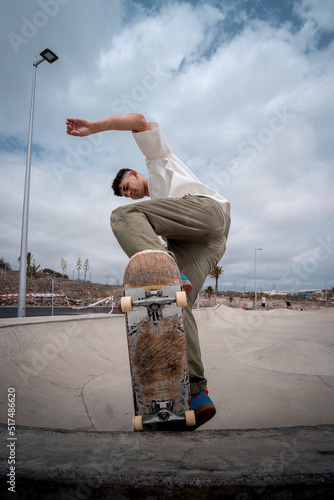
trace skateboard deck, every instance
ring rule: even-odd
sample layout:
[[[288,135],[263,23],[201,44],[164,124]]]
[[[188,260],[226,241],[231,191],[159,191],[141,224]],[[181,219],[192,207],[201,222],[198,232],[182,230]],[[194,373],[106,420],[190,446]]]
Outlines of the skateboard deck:
[[[161,430],[185,430],[195,425],[195,416],[190,407],[190,392],[183,308],[186,304],[186,296],[182,289],[180,273],[174,260],[166,252],[158,250],[145,250],[132,256],[126,266],[123,282],[123,295],[120,306],[125,315],[134,404],[133,427],[135,431],[144,430],[148,431]]]

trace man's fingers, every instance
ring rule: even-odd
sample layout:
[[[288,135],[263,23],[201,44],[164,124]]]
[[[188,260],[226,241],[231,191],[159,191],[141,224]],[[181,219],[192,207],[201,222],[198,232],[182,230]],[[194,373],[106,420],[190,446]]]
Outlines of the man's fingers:
[[[74,119],[68,118],[66,121],[67,129],[67,133],[70,135],[79,136],[83,136],[87,135],[87,128],[86,123],[84,120]]]
[[[74,127],[74,119],[69,119],[69,117],[66,121],[67,129],[67,133],[70,135],[75,135],[75,133],[73,129]]]

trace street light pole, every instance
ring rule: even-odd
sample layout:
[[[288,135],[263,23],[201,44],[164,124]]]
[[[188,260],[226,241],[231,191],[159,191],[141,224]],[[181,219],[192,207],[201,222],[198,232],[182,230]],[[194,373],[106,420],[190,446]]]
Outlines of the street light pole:
[[[55,62],[58,58],[53,52],[48,49],[46,49],[39,54],[43,57],[37,61],[37,56],[34,57],[33,68],[33,73],[32,90],[30,110],[29,130],[28,141],[26,165],[24,196],[22,222],[21,239],[20,262],[19,289],[18,298],[18,317],[25,317],[26,313],[26,278],[27,256],[28,225],[29,207],[30,184],[31,162],[32,139],[33,131],[34,104],[35,98],[36,74],[37,66],[46,59],[50,63]]]
[[[255,295],[254,306],[254,310],[257,310],[257,289],[256,272],[256,251],[259,250],[259,251],[263,249],[261,248],[255,248]]]

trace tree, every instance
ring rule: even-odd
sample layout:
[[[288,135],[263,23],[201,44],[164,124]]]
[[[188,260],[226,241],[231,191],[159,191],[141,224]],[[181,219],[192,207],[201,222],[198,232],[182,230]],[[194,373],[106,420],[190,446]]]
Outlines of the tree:
[[[205,290],[206,297],[207,301],[207,306],[209,306],[211,301],[211,297],[213,294],[213,290],[212,286],[208,286]],[[215,302],[216,304],[216,301]]]
[[[86,280],[86,275],[89,269],[89,262],[87,258],[86,259],[83,265],[84,275],[84,280]]]
[[[78,272],[78,280],[80,280],[80,272],[82,268],[82,265],[81,258],[79,257],[76,264],[76,268]]]
[[[30,272],[30,268],[32,263],[32,259],[33,257],[31,253],[32,252],[27,252],[27,271]]]
[[[35,258],[33,258],[30,267],[30,274],[28,274],[32,277],[38,277],[40,274],[41,273],[37,270],[41,267],[40,266],[39,264],[38,266]]]
[[[68,264],[66,260],[62,257],[62,259],[60,261],[60,267],[62,271],[62,274],[65,275],[67,274],[67,270]]]
[[[218,280],[221,275],[223,275],[223,268],[220,266],[216,266],[210,271],[209,276],[210,274],[211,278],[216,279],[215,289],[215,293],[217,296],[218,290]]]
[[[27,262],[26,273],[27,277],[38,277],[40,273],[38,270],[40,267],[40,265],[37,265],[36,261],[31,252],[27,252]],[[20,257],[19,256],[18,261],[20,261]]]

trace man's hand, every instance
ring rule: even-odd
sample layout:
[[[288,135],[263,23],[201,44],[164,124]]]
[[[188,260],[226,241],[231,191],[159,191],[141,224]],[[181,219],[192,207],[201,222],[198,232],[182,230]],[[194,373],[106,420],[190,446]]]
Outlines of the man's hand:
[[[82,119],[75,119],[69,118],[66,120],[67,130],[67,134],[75,136],[87,136],[96,132],[94,129],[94,122]]]
[[[70,135],[82,137],[93,134],[110,130],[141,132],[141,131],[150,130],[150,126],[143,115],[138,113],[132,113],[124,115],[117,115],[107,118],[95,121],[90,121],[82,119],[77,119],[69,118],[66,120],[67,132]]]

